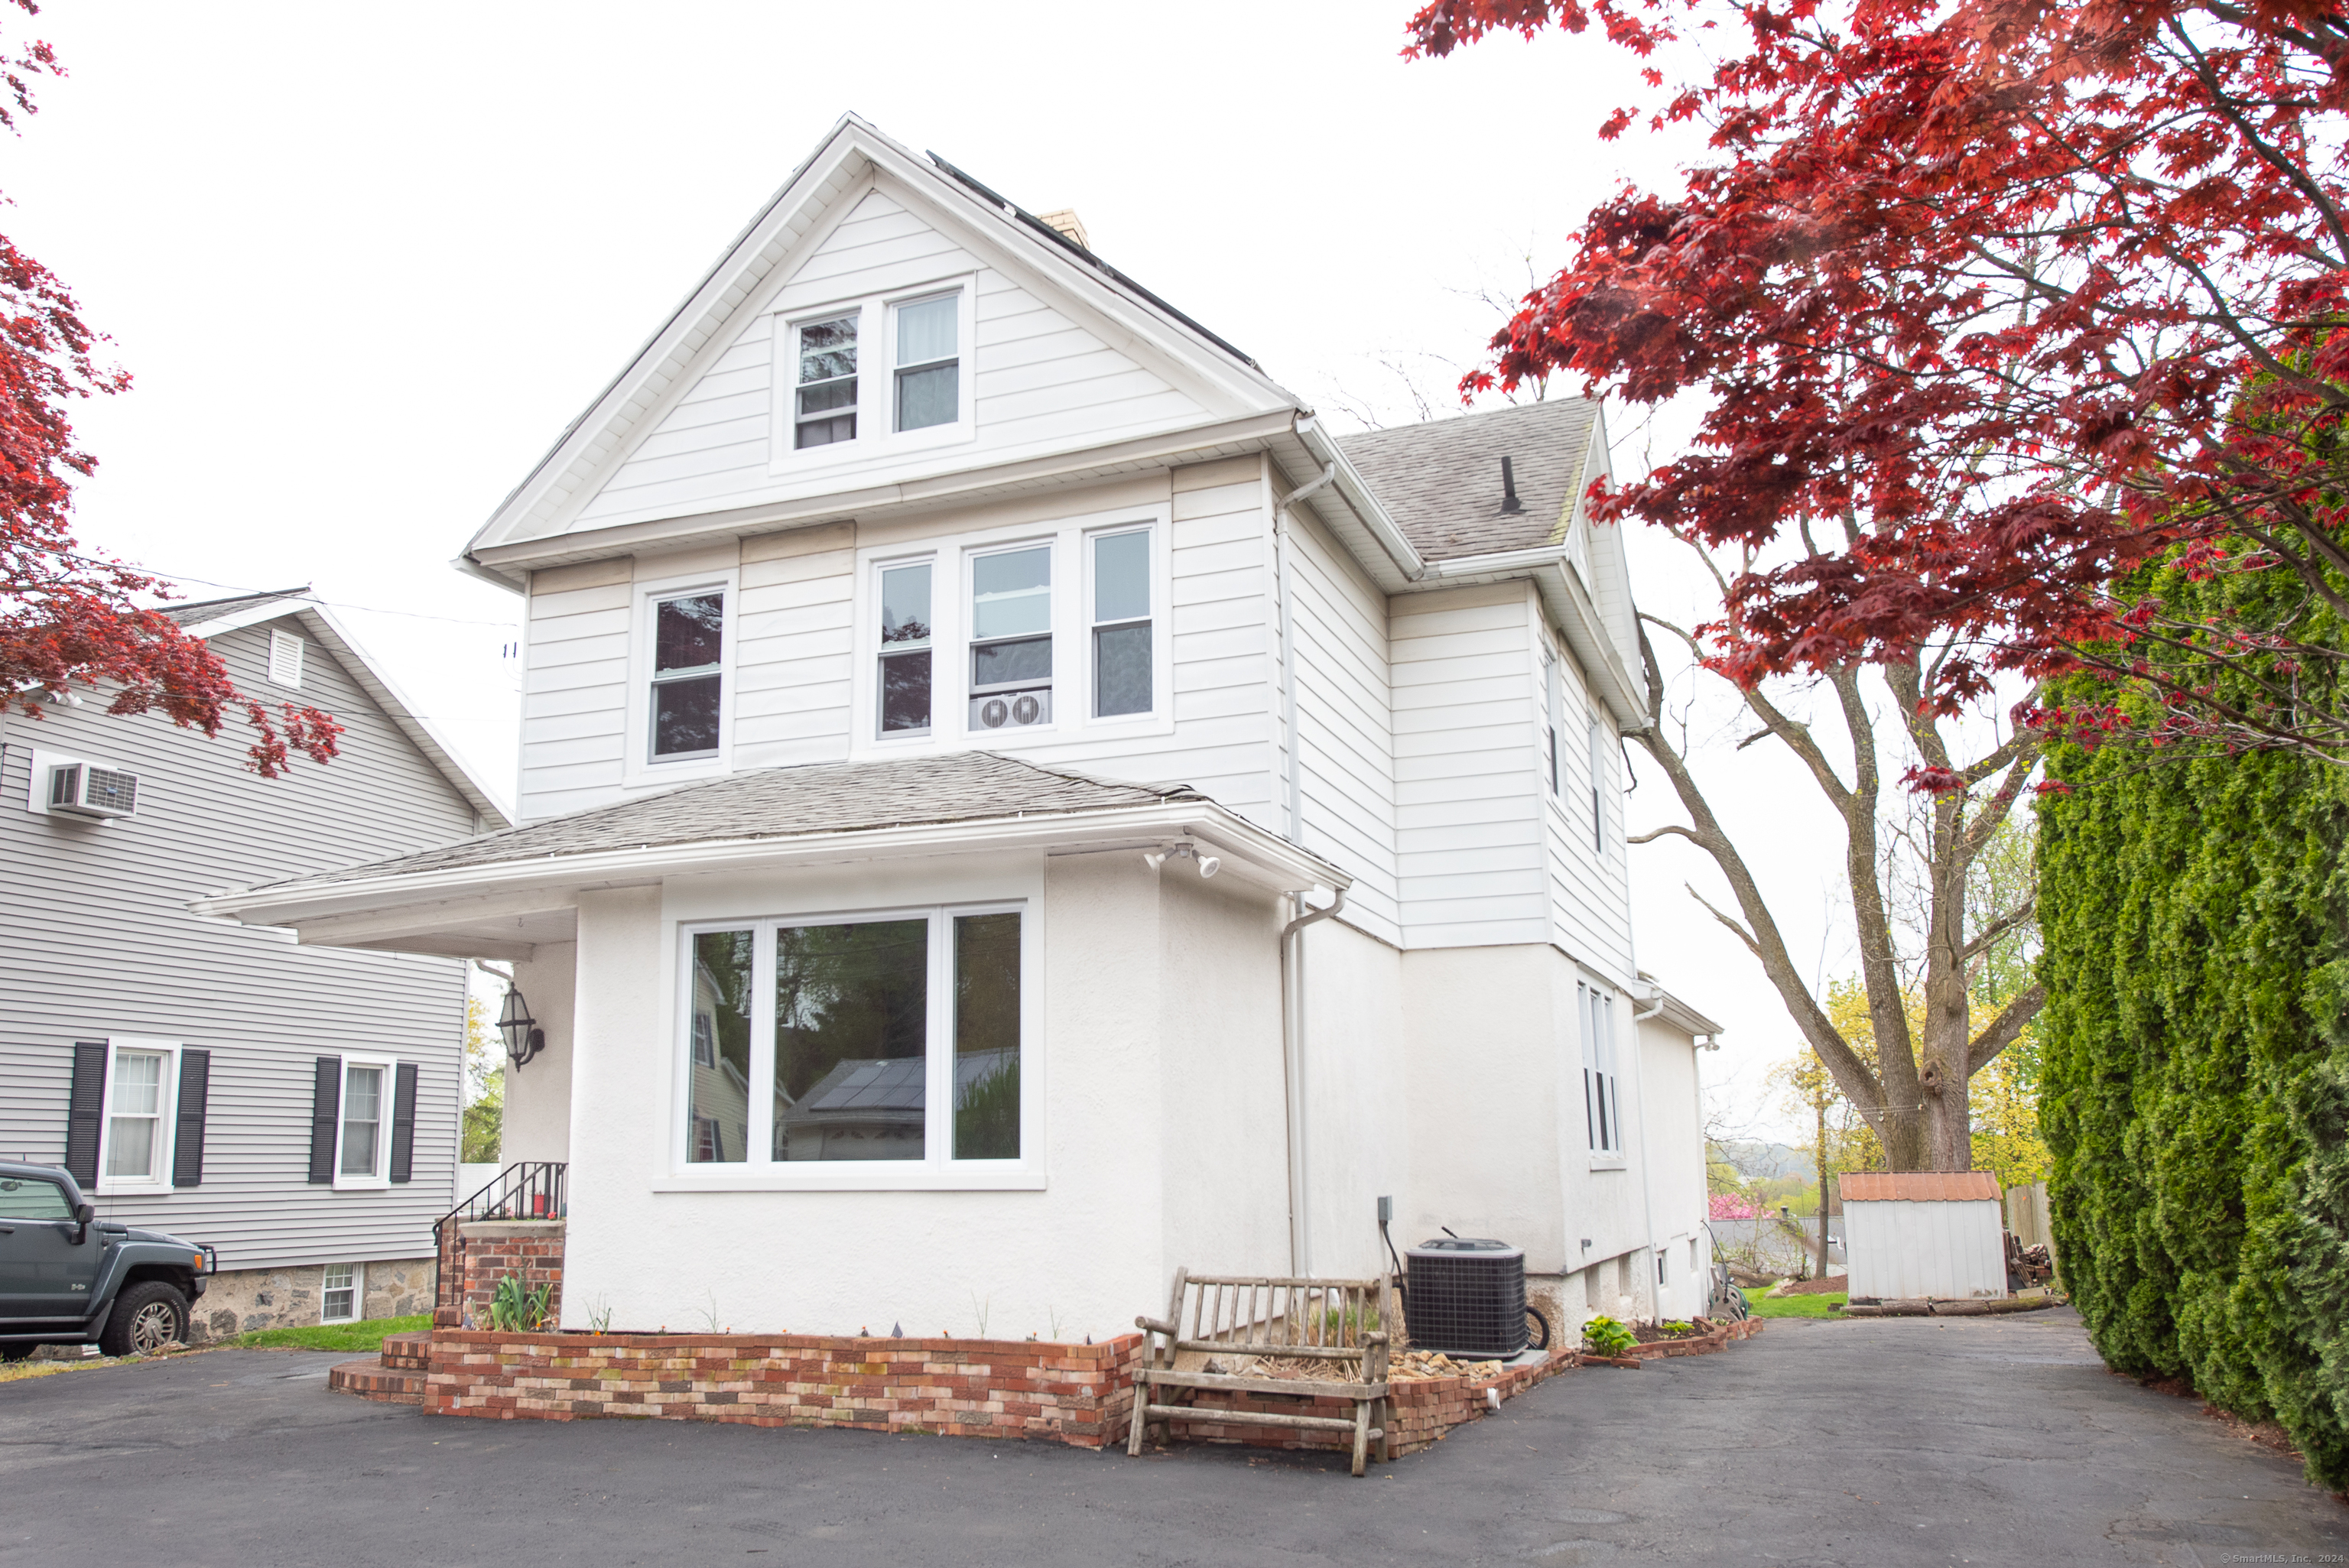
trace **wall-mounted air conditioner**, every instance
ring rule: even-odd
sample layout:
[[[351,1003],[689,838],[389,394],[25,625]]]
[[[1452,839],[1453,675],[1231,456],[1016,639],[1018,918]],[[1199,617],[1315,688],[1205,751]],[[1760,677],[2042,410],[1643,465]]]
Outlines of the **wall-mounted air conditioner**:
[[[136,814],[140,779],[134,773],[85,762],[68,762],[51,765],[47,802],[49,810],[97,819],[123,818]]]
[[[999,691],[972,696],[970,701],[969,724],[973,732],[1024,727],[1050,722],[1052,688],[1045,686],[1029,689]]]

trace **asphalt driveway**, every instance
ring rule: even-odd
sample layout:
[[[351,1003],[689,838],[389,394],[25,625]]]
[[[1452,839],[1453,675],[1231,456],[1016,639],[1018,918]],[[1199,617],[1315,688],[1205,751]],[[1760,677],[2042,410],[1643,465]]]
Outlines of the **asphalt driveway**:
[[[2344,1560],[2349,1508],[2303,1485],[2295,1465],[2247,1444],[2179,1401],[2104,1373],[2069,1312],[1999,1319],[1782,1322],[1725,1355],[1559,1377],[1429,1451],[1352,1481],[1336,1460],[1191,1448],[1143,1460],[1034,1444],[647,1422],[504,1423],[440,1418],[328,1393],[326,1355],[226,1350],[0,1385],[0,1563],[436,1564],[770,1563],[1347,1565],[1435,1563],[2169,1563]]]

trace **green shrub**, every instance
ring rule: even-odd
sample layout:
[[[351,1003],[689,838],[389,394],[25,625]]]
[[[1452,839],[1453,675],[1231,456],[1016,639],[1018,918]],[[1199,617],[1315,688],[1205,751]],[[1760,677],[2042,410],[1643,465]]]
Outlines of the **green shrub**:
[[[1585,1324],[1584,1340],[1593,1353],[1603,1357],[1619,1357],[1628,1354],[1638,1342],[1635,1335],[1621,1323],[1609,1316],[1594,1316]]]
[[[2276,1418],[2307,1457],[2310,1478],[2334,1490],[2349,1484],[2349,790],[2337,766],[2274,749],[2235,756],[2128,745],[2053,750],[2049,771],[2073,791],[2041,799],[2040,899],[2045,987],[2041,1119],[2054,1160],[2050,1191],[2059,1268],[2099,1353],[2118,1371],[2186,1377],[2210,1402],[2251,1418]],[[2242,602],[2257,622],[2274,606],[2249,602],[2296,593],[2278,570],[2192,585],[2159,573],[2144,585],[2185,609]],[[2330,689],[2333,675],[2319,666],[2301,678]],[[2096,701],[2102,691],[2084,684],[2063,696]]]

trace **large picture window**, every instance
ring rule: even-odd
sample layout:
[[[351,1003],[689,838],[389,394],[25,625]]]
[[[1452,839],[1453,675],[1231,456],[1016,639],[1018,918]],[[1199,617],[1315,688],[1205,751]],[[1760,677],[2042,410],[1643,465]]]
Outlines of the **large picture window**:
[[[684,1042],[688,1087],[682,1163],[689,1168],[717,1165],[818,1175],[876,1162],[947,1169],[1021,1160],[1025,1147],[1021,911],[957,907],[819,920],[763,922],[687,934],[690,992]]]

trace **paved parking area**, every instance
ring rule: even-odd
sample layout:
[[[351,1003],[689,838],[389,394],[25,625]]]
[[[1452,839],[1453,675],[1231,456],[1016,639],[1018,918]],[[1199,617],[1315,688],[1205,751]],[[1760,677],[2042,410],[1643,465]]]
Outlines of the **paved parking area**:
[[[1143,1460],[1036,1445],[648,1422],[497,1423],[437,1418],[327,1393],[323,1378],[335,1356],[228,1350],[0,1385],[0,1563],[663,1564],[1030,1564],[1345,1565],[1450,1563],[2157,1563],[2344,1560],[2349,1508],[2302,1483],[2296,1465],[2245,1444],[2182,1402],[2104,1373],[2069,1312],[1997,1320],[1780,1323],[1725,1355],[1560,1377],[1429,1451],[1354,1481],[1331,1460],[1190,1448]]]

